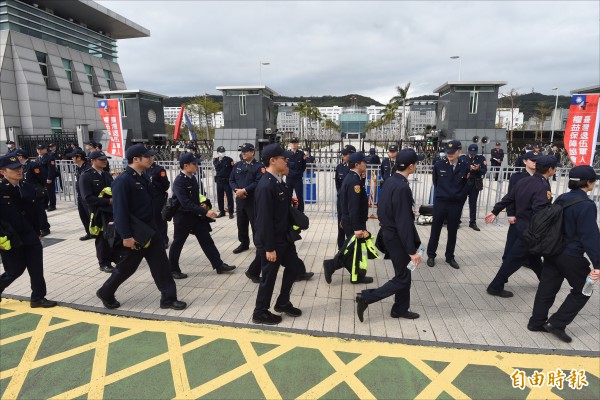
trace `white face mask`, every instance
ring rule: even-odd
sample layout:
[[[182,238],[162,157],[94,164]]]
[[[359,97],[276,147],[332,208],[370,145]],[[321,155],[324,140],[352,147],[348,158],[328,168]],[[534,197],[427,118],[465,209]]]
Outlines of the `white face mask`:
[[[221,152],[219,153],[218,153],[220,157],[225,157],[225,152]]]
[[[440,152],[439,154],[440,158],[445,157],[446,154],[444,152]]]

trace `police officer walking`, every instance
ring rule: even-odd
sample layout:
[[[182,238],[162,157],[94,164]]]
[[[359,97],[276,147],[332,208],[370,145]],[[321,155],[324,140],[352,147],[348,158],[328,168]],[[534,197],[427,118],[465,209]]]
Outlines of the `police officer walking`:
[[[302,151],[298,149],[298,145],[299,141],[297,137],[293,137],[290,142],[290,150],[292,153],[288,160],[289,173],[285,180],[291,196],[294,191],[298,200],[298,210],[304,212],[303,186],[304,188],[303,179],[303,175],[306,168],[306,155]]]
[[[301,310],[293,306],[290,300],[290,295],[300,264],[295,245],[288,234],[292,226],[290,219],[291,196],[282,178],[288,169],[284,151],[277,143],[266,145],[262,153],[262,159],[266,167],[266,171],[262,176],[255,190],[256,201],[255,240],[257,250],[261,258],[262,276],[259,286],[252,321],[258,324],[276,325],[282,321],[282,317],[272,314],[269,310],[278,271],[281,265],[285,266],[280,292],[274,307],[275,311],[293,317],[298,317],[302,314]]]
[[[395,294],[395,300],[391,310],[391,318],[400,318],[415,319],[419,317],[418,313],[409,311],[410,303],[411,271],[406,267],[411,260],[416,265],[420,265],[421,257],[417,250],[421,242],[415,226],[415,219],[413,209],[414,201],[408,181],[408,177],[416,171],[417,162],[422,161],[424,157],[416,154],[413,149],[402,149],[396,157],[396,173],[390,177],[381,192],[378,205],[378,215],[383,233],[383,240],[394,267],[395,276],[380,288],[363,290],[356,298],[358,319],[363,323],[364,313],[369,304],[382,300]]]
[[[168,229],[168,222],[162,218],[162,210],[166,203],[168,196],[168,190],[170,186],[170,182],[165,169],[155,161],[154,161],[151,167],[146,172],[150,180],[152,186],[154,198],[154,203],[153,201],[155,221],[160,235],[163,239],[165,248],[168,248],[169,244]]]
[[[235,164],[233,159],[225,155],[225,150],[224,146],[219,146],[217,149],[218,157],[213,159],[213,164],[215,168],[215,180],[217,188],[217,202],[220,211],[216,218],[220,218],[225,216],[224,196],[227,196],[227,206],[230,220],[234,218],[234,212],[235,208],[233,198],[233,192],[231,187],[229,184],[229,180]]]
[[[582,290],[588,276],[594,281],[600,280],[600,233],[597,223],[597,207],[586,194],[592,192],[599,177],[591,166],[576,166],[570,170],[568,187],[571,191],[562,195],[557,199],[555,203],[564,204],[580,199],[584,200],[563,209],[563,237],[573,239],[568,241],[563,251],[557,256],[544,258],[541,280],[536,293],[532,315],[527,326],[530,331],[546,331],[552,333],[561,340],[568,343],[573,340],[564,330],[569,325],[589,300],[591,296],[583,294]],[[572,289],[556,312],[548,319],[548,313],[554,302],[557,294],[565,278]],[[584,256],[584,252],[589,257],[589,261]],[[593,268],[590,273],[590,260]]]
[[[248,250],[250,242],[248,224],[250,224],[254,235],[254,220],[255,216],[254,207],[254,191],[259,180],[265,170],[264,165],[253,158],[255,153],[254,146],[250,143],[246,143],[241,146],[241,152],[242,160],[235,164],[229,180],[230,186],[235,194],[237,210],[237,216],[238,238],[240,245],[232,251],[235,254]]]
[[[435,200],[433,210],[433,218],[430,237],[427,247],[427,266],[434,267],[440,235],[444,221],[447,220],[447,228],[448,236],[445,254],[446,262],[454,269],[460,268],[455,259],[455,251],[458,227],[466,195],[466,184],[470,169],[469,165],[460,158],[462,146],[461,142],[457,140],[450,140],[445,147],[446,161],[440,161],[434,165],[432,173]]]
[[[38,216],[40,231],[40,235],[44,237],[50,234],[50,226],[46,212],[44,203],[46,198],[47,189],[46,178],[38,162],[28,158],[30,154],[25,150],[19,149],[13,152],[13,153],[23,166],[23,171],[24,181],[34,188],[36,196],[36,201],[34,205]]]
[[[84,171],[79,178],[79,188],[82,198],[85,202],[91,217],[91,223],[98,231],[89,233],[96,235],[95,240],[96,253],[99,264],[100,271],[109,273],[113,272],[113,267],[111,263],[113,259],[113,252],[101,229],[102,219],[98,216],[101,212],[110,214],[110,209],[113,203],[113,200],[108,192],[114,179],[108,172],[104,171],[108,158],[104,152],[100,151],[93,151],[88,156],[92,167]]]
[[[340,192],[339,192],[343,182],[346,176],[350,171],[348,164],[350,155],[356,152],[356,148],[351,145],[346,145],[341,151],[342,158],[342,162],[336,166],[334,179],[336,188],[337,196],[336,202],[337,220],[337,226],[338,230],[337,243],[338,250],[341,249],[345,241],[345,235],[344,230],[341,226],[341,219]]]
[[[52,211],[56,210],[56,193],[55,184],[56,174],[55,159],[48,153],[46,145],[40,143],[37,147],[38,156],[37,160],[40,165],[44,175],[46,176],[46,185],[47,187],[46,202],[45,206],[47,211]]]
[[[91,168],[90,164],[87,160],[85,152],[80,149],[74,149],[71,153],[67,153],[67,157],[73,160],[76,167],[75,176],[76,180],[75,185],[77,197],[77,202],[78,212],[86,234],[78,239],[84,241],[93,238],[89,231],[90,219],[90,213],[86,202],[81,195],[79,183],[81,176],[87,169]]]
[[[501,167],[504,157],[504,152],[502,148],[501,147],[501,143],[497,142],[494,149],[491,150],[491,155],[490,153],[491,160],[490,162],[492,167],[496,167],[497,168]],[[497,182],[499,173],[497,172],[496,171],[494,180]]]
[[[217,215],[214,211],[210,210],[209,203],[205,197],[200,192],[198,183],[194,175],[198,171],[197,159],[190,153],[183,153],[179,160],[181,172],[175,179],[173,185],[173,200],[177,209],[173,218],[174,226],[174,239],[169,254],[170,265],[172,276],[176,279],[184,279],[188,276],[181,271],[179,264],[180,255],[184,245],[190,233],[194,235],[211,264],[218,274],[233,271],[237,267],[227,265],[221,260],[220,255],[210,234],[212,230],[208,219],[214,220]]]
[[[480,191],[483,190],[483,179],[487,171],[487,162],[484,156],[477,154],[478,150],[477,144],[470,144],[468,148],[468,155],[461,156],[462,160],[468,164],[470,169],[467,181],[467,196],[469,207],[469,214],[470,216],[469,227],[476,231],[480,231],[480,228],[476,225],[477,201]]]
[[[532,216],[538,211],[544,208],[551,203],[552,195],[548,179],[554,175],[557,164],[556,159],[552,156],[542,156],[537,159],[536,166],[536,173],[532,176],[521,179],[509,193],[499,202],[495,205],[493,209],[485,218],[486,224],[494,221],[499,213],[510,204],[514,204],[517,234],[515,240],[499,270],[487,289],[488,294],[500,297],[512,297],[513,293],[503,289],[511,275],[523,265],[528,265],[540,279],[543,267],[540,258],[530,254],[522,238],[523,233],[527,230]]]
[[[21,182],[23,175],[23,168],[16,155],[11,153],[0,157],[0,174],[3,178],[0,184],[0,255],[5,272],[0,277],[0,298],[3,291],[13,282],[21,276],[27,268],[30,278],[32,291],[30,306],[34,308],[41,307],[45,308],[54,307],[58,303],[46,299],[46,285],[43,272],[43,249],[41,241],[39,221],[35,205],[36,199],[36,190],[26,182]]]
[[[153,198],[149,180],[144,172],[152,165],[155,152],[145,148],[144,144],[137,144],[128,148],[125,153],[128,165],[125,170],[115,181],[112,186],[114,218],[116,231],[121,236],[124,253],[116,268],[105,283],[96,293],[106,308],[113,309],[120,307],[120,303],[115,299],[115,294],[120,285],[135,273],[141,261],[145,258],[148,264],[155,283],[161,293],[160,308],[180,310],[187,308],[187,303],[177,300],[177,291],[174,279],[171,274],[169,263],[165,249],[163,239],[157,231],[154,216]],[[142,236],[145,243],[140,243]],[[150,241],[145,240],[150,236]]]
[[[380,169],[382,178],[384,183],[393,173],[393,167],[395,166],[397,153],[398,153],[398,145],[391,145],[388,149],[388,157],[382,161]]]

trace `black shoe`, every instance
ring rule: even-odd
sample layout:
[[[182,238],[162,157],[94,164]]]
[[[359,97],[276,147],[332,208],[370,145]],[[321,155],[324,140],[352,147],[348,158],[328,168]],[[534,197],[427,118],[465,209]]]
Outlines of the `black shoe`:
[[[86,241],[91,239],[93,238],[89,233],[79,238],[80,241]]]
[[[394,318],[414,319],[416,319],[420,317],[420,315],[419,314],[414,312],[408,311],[402,314],[398,314],[392,311],[391,313],[391,317]]]
[[[361,294],[358,294],[355,299],[356,303],[356,309],[357,315],[360,321],[360,322],[364,322],[364,312],[368,307],[368,305],[364,300]]]
[[[434,267],[435,265],[435,258],[433,257],[429,257],[427,260],[427,265],[430,267]]]
[[[245,273],[246,277],[250,279],[253,283],[260,283],[260,277],[255,276],[253,275],[247,270]]]
[[[40,234],[40,236],[44,237],[49,235],[51,233],[50,230],[51,229],[45,229],[47,230],[42,230]]]
[[[249,249],[249,246],[239,245],[241,246],[239,246],[233,250],[234,255],[235,254],[238,254]]]
[[[472,229],[476,231],[480,231],[480,229],[477,225],[477,224],[473,222],[474,223],[470,223],[469,226]]]
[[[299,309],[293,306],[291,302],[284,306],[281,306],[275,305],[274,310],[279,313],[284,313],[289,316],[292,317],[298,317],[302,315],[302,311]]]
[[[569,335],[567,335],[564,329],[560,329],[556,328],[549,323],[548,322],[543,325],[543,327],[547,332],[551,333],[564,342],[569,343],[573,340],[572,339]]]
[[[504,298],[508,298],[513,297],[513,293],[509,291],[505,290],[497,290],[489,288],[487,289],[487,293],[493,296],[496,296]]]
[[[174,301],[167,303],[160,303],[160,308],[163,309],[183,310],[187,307],[187,303],[181,301],[175,300]]]
[[[99,268],[100,271],[108,273],[112,273],[114,271],[114,267],[112,265],[108,264],[106,265],[100,265]]]
[[[332,280],[332,276],[335,270],[333,264],[333,260],[324,260],[323,263],[324,273],[325,279],[328,284],[331,284]]]
[[[451,260],[446,259],[446,261],[452,268],[456,269],[460,269],[460,268],[459,264],[454,260],[456,259],[449,259]]]
[[[233,219],[234,217],[233,213],[232,215],[231,213],[229,216],[229,219]]]
[[[225,216],[226,214],[223,212],[222,212],[218,214],[216,218],[221,218]]]
[[[360,283],[366,284],[371,283],[373,282],[373,278],[368,276],[359,276],[357,279],[357,281],[353,281],[350,283],[355,284],[362,284]]]
[[[307,272],[300,274],[296,277],[295,281],[297,282],[305,280],[310,280],[314,275],[314,273],[312,272]]]
[[[529,331],[538,332],[546,332],[546,330],[543,325],[536,326],[528,324],[527,327],[527,328]]]
[[[31,301],[30,303],[30,307],[33,308],[49,308],[57,306],[57,302],[48,300],[45,298],[40,299],[42,300],[35,301]]]
[[[57,210],[56,209],[56,208],[55,206],[52,206],[48,207],[47,211],[49,212]]]
[[[278,315],[272,314],[271,312],[267,311],[262,314],[258,315],[253,315],[252,320],[253,323],[260,324],[271,325],[275,325],[279,324],[282,320],[282,317]]]
[[[175,279],[185,279],[189,276],[187,274],[180,272],[172,272],[172,277]]]
[[[225,263],[223,263],[220,267],[216,268],[217,275],[218,274],[222,274],[228,272],[230,272],[236,269],[236,266],[231,266]]]
[[[120,307],[120,303],[113,297],[112,299],[107,299],[103,297],[100,293],[99,289],[96,293],[97,297],[101,300],[105,308],[110,309],[115,309]]]

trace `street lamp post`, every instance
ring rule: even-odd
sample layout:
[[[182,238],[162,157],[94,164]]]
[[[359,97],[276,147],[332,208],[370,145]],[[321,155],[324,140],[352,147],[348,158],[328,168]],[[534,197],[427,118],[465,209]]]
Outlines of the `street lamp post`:
[[[459,61],[459,66],[458,79],[460,82],[461,78],[461,74],[462,60],[460,56],[452,56],[449,58],[454,60],[458,59]]]
[[[208,94],[206,92],[204,95],[204,111],[206,127],[206,139],[209,140],[209,131],[208,122],[207,103],[207,98]]]
[[[554,136],[555,124],[555,120],[557,112],[558,94],[558,87],[551,88],[556,92],[555,102],[555,106],[554,111],[552,118],[552,127],[550,143],[552,145],[554,141],[553,140]]]
[[[259,61],[259,71],[260,85],[262,85],[262,66],[265,65],[270,65],[270,62],[265,62]]]

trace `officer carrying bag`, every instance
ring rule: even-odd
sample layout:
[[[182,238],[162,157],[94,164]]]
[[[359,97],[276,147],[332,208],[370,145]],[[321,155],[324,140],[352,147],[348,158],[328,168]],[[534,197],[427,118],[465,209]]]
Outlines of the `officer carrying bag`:
[[[591,200],[587,197],[573,200],[562,205],[556,201],[552,204],[534,214],[530,221],[528,229],[522,235],[523,240],[530,253],[537,256],[555,256],[561,254],[567,244],[572,238],[568,240],[564,237],[563,226],[563,213],[564,209],[580,202]]]
[[[163,220],[167,221],[171,221],[176,212],[179,207],[179,204],[175,204],[172,197],[171,197],[167,199],[167,200],[161,211],[161,215]]]

